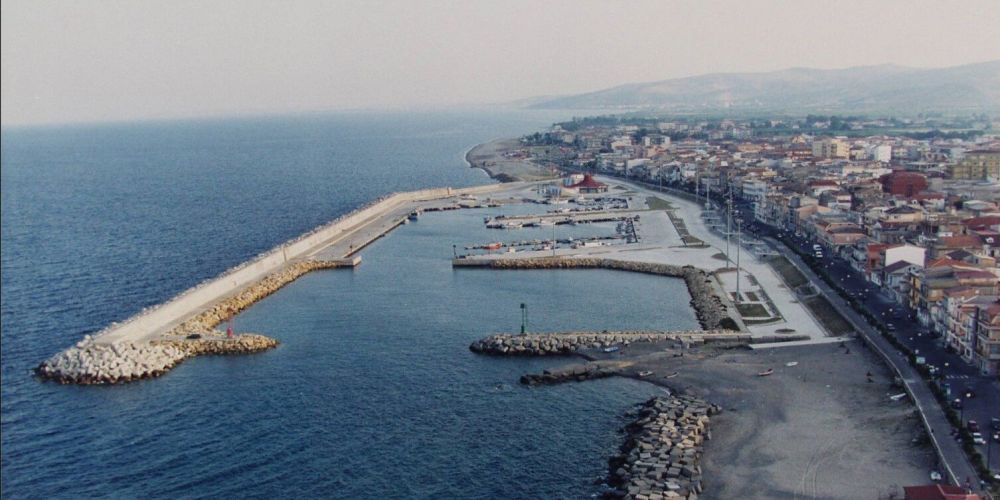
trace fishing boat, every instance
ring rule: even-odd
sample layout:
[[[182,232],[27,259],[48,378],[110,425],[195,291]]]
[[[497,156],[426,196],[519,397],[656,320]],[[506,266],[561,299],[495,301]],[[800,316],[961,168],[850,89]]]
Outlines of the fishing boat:
[[[495,242],[485,245],[483,248],[487,250],[497,250],[501,248],[503,244],[499,242]]]
[[[409,221],[417,221],[420,215],[419,211],[415,211],[411,213],[410,213],[408,217]]]
[[[620,346],[611,346],[603,349],[603,352],[607,353],[611,353],[619,351],[621,349]]]
[[[774,369],[773,368],[769,368],[765,370],[757,373],[757,376],[761,377],[766,376],[772,375],[774,373]]]
[[[679,374],[679,372],[675,371],[665,376],[665,378],[669,379],[672,378],[677,377]]]
[[[655,372],[651,371],[647,371],[649,370],[645,371],[641,371],[637,373],[638,377],[643,378],[653,374]]]

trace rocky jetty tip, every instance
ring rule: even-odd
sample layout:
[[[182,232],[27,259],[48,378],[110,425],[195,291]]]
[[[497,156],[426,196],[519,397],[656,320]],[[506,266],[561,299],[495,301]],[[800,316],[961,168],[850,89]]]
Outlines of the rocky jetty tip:
[[[621,453],[609,460],[610,473],[608,483],[613,489],[605,497],[644,500],[656,500],[670,498],[694,499],[702,493],[704,487],[700,462],[704,441],[711,438],[709,427],[710,416],[721,413],[720,407],[692,397],[684,396],[653,397],[641,405],[635,420],[626,427],[626,441],[621,448]]]
[[[40,378],[66,384],[80,384],[85,385],[122,383],[161,376],[186,359],[204,354],[246,354],[264,351],[276,347],[279,342],[266,336],[253,334],[242,334],[229,338],[220,333],[211,335],[193,335],[188,339],[145,342],[118,342],[110,344],[97,344],[92,337],[88,336],[71,348],[63,351],[42,362],[34,371]]]

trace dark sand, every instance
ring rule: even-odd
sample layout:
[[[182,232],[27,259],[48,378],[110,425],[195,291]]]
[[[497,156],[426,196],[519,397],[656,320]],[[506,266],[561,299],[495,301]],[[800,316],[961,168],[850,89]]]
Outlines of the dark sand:
[[[706,489],[701,498],[809,498],[866,499],[902,497],[902,486],[928,483],[935,458],[915,409],[908,399],[892,403],[888,396],[903,391],[892,386],[891,372],[859,342],[848,342],[845,349],[834,344],[752,350],[745,348],[725,349],[705,347],[680,351],[664,344],[634,344],[615,354],[583,353],[591,357],[634,361],[622,374],[631,376],[648,369],[655,373],[643,379],[723,406],[724,412],[711,420],[712,439],[706,445],[702,464]],[[756,373],[774,367],[774,375],[759,377]],[[872,372],[874,382],[867,382],[867,372]],[[798,362],[798,366],[786,367],[786,362]]]
[[[542,180],[557,177],[549,168],[541,166],[529,160],[503,157],[503,153],[507,151],[514,151],[522,148],[518,139],[499,139],[475,146],[466,155],[466,161],[474,168],[480,168],[484,170],[493,178],[505,182]]]

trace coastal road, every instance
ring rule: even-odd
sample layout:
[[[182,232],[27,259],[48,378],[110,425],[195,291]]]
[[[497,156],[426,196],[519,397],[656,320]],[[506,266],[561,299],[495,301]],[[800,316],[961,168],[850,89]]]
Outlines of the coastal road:
[[[928,385],[900,351],[896,350],[881,334],[873,329],[839,294],[823,281],[789,248],[782,243],[771,238],[763,239],[778,254],[786,255],[789,259],[851,324],[890,365],[901,378],[919,411],[925,426],[942,462],[943,471],[952,483],[964,486],[967,480],[975,491],[979,489],[978,474],[966,456],[960,444],[951,436],[952,426]],[[649,191],[649,186],[639,186],[629,182],[634,187]],[[745,213],[745,220],[753,220],[751,213]],[[979,424],[989,426],[989,418]],[[768,233],[767,228],[763,227],[761,233]],[[687,197],[681,198],[691,203]],[[697,229],[706,230],[702,227]]]

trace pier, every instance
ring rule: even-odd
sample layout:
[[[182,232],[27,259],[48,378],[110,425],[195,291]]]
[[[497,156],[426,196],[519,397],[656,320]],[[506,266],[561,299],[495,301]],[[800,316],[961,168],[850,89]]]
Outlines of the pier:
[[[216,327],[257,302],[308,272],[324,269],[352,268],[362,263],[359,251],[403,224],[415,213],[487,206],[493,201],[480,202],[476,196],[491,197],[498,194],[512,198],[513,194],[532,187],[532,183],[507,183],[458,189],[444,188],[398,193],[384,197],[283,244],[188,290],[161,305],[147,309],[120,323],[115,323],[92,335],[87,335],[74,346],[42,362],[36,371],[41,377],[68,383],[116,383],[161,375],[190,355],[235,352],[254,352],[273,347],[278,343],[259,335],[253,336],[256,349],[241,347],[247,337],[236,335],[230,350]],[[213,349],[185,348],[186,344],[205,344],[207,338],[212,338]]]

